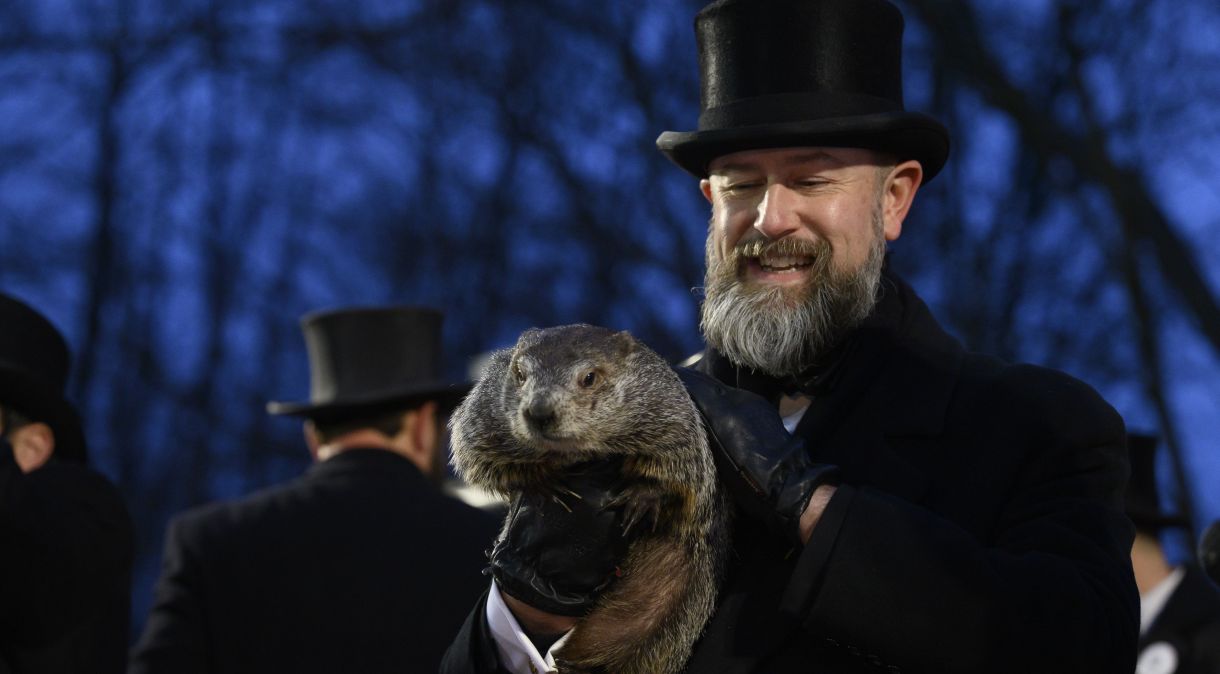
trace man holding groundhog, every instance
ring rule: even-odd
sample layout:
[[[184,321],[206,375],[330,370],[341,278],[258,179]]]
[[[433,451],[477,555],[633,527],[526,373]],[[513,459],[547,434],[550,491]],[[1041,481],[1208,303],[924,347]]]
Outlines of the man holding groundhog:
[[[679,370],[715,441],[721,479],[736,504],[733,553],[716,611],[687,663],[686,672],[1132,672],[1138,626],[1138,599],[1128,556],[1133,534],[1121,500],[1128,471],[1123,421],[1089,386],[1056,371],[971,354],[944,332],[915,292],[885,265],[886,242],[896,240],[919,187],[937,175],[949,155],[949,134],[939,122],[903,108],[900,60],[903,17],[887,0],[719,0],[695,19],[703,90],[698,131],[662,133],[656,144],[676,164],[697,177],[711,208],[702,328],[709,347],[692,369]],[[507,596],[494,585],[449,650],[443,672],[543,671],[554,664],[549,645],[576,621],[532,609],[529,596]]]

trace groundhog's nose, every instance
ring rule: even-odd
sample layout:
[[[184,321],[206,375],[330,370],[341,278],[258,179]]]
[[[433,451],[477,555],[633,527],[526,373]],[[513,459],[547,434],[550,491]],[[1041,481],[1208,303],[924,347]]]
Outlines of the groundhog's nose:
[[[545,401],[534,401],[525,409],[525,415],[527,422],[536,428],[540,429],[544,429],[550,425],[555,419],[555,411],[553,406],[549,403]]]

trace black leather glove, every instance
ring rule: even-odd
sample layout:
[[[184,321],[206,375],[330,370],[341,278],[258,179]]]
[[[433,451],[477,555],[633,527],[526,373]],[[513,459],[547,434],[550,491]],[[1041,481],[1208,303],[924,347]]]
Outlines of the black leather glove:
[[[560,615],[578,617],[586,613],[598,597],[618,575],[618,565],[625,555],[629,541],[622,528],[622,508],[612,505],[620,472],[616,462],[599,461],[582,464],[569,472],[567,481],[547,494],[518,494],[511,503],[503,532],[496,542],[490,555],[490,572],[502,591],[538,609]]]
[[[764,522],[775,533],[800,544],[800,519],[814,491],[823,484],[837,484],[837,467],[813,462],[809,457],[802,439],[788,433],[775,407],[762,397],[744,390],[728,386],[710,376],[688,368],[675,368],[704,419],[713,453],[722,474],[731,476],[725,481],[738,505],[749,515]]]

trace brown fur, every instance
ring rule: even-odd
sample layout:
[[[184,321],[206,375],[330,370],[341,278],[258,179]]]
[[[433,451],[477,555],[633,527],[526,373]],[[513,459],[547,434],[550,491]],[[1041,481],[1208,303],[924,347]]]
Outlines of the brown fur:
[[[480,379],[451,420],[454,467],[467,481],[509,496],[519,491],[546,490],[567,467],[589,459],[622,456],[629,508],[634,504],[654,514],[656,525],[633,542],[621,567],[623,574],[580,621],[557,656],[562,673],[669,674],[680,670],[713,610],[727,543],[726,511],[700,418],[677,376],[662,359],[630,335],[584,324],[524,332],[515,347],[495,353]],[[539,428],[538,417],[553,412],[544,430]]]

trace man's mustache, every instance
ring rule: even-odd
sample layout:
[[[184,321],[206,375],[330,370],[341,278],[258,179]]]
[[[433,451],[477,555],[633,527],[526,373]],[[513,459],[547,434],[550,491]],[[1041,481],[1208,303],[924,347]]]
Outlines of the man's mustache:
[[[757,234],[738,241],[730,252],[726,260],[735,266],[745,259],[752,259],[786,257],[805,257],[815,261],[830,254],[829,244],[822,240],[812,240],[789,237],[773,240]]]

